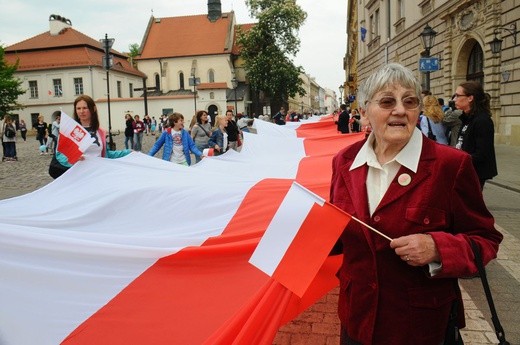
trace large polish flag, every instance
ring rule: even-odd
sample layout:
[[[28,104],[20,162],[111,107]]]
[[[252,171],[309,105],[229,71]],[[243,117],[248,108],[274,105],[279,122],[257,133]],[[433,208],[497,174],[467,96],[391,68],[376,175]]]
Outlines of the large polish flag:
[[[249,261],[295,181],[325,200],[329,193],[332,156],[340,149],[362,138],[363,134],[339,135],[334,132],[335,124],[327,119],[284,128],[258,120],[256,134],[245,133],[244,147],[240,153],[232,151],[217,157],[210,157],[191,167],[184,167],[136,152],[117,160],[89,157],[76,163],[66,174],[35,192],[0,202],[0,345],[53,344],[271,344],[279,327],[292,319],[337,285],[335,274],[340,264],[341,257],[327,257],[301,297]],[[332,225],[328,217],[324,219],[318,233]]]
[[[63,112],[61,112],[59,135],[57,150],[68,158],[69,163],[75,164],[87,149],[87,148],[93,144],[95,140],[86,129],[73,119]]]

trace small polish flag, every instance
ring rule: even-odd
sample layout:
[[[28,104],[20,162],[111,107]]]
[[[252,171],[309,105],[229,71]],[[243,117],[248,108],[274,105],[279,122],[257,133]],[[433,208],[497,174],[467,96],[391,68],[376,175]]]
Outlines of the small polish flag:
[[[204,149],[202,153],[203,153],[203,155],[207,157],[214,156],[214,149],[212,148],[207,148],[205,149]]]
[[[59,137],[57,150],[68,158],[68,162],[72,164],[76,163],[89,146],[93,144],[95,140],[86,129],[73,119],[63,112],[61,112],[61,116],[59,132]]]
[[[299,296],[302,297],[328,256],[331,250],[352,217],[294,181],[293,183],[251,257],[249,262]],[[297,209],[293,205],[298,205]]]

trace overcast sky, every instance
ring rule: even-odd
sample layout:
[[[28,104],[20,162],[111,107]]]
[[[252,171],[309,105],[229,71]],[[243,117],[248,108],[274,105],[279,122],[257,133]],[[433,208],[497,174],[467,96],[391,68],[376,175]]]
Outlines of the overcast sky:
[[[39,0],[0,0],[0,44],[8,46],[50,30],[48,20],[51,14],[60,15],[71,20],[73,28],[94,39],[101,39],[106,34],[116,40],[113,48],[121,52],[127,52],[129,44],[136,43],[140,44],[149,19],[152,13],[156,17],[171,17],[207,13],[207,0],[93,0],[86,1],[64,0],[43,1]],[[298,4],[307,12],[308,18],[300,30],[301,48],[295,59],[295,63],[304,67],[305,71],[317,80],[320,86],[332,89],[338,94],[338,88],[344,79],[342,63],[346,48],[346,22],[347,0],[297,0]],[[238,24],[253,22],[244,1],[238,0],[222,0],[222,12],[234,10]]]

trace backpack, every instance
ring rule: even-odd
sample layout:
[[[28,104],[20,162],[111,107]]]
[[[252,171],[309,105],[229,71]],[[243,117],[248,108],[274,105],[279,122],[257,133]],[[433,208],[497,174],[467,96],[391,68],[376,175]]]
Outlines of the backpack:
[[[15,137],[16,132],[13,126],[11,125],[7,125],[6,124],[4,133],[6,137],[6,138],[10,138],[10,139]]]

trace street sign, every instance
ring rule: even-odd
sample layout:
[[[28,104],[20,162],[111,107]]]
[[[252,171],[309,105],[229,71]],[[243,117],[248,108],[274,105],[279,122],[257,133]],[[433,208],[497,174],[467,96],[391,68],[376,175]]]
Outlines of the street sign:
[[[427,58],[420,58],[419,61],[419,71],[422,72],[438,71],[440,69],[439,58],[437,57],[429,57]]]
[[[195,77],[195,82],[193,77],[192,77],[190,77],[189,80],[189,86],[199,85],[200,83],[200,78],[196,78]]]

